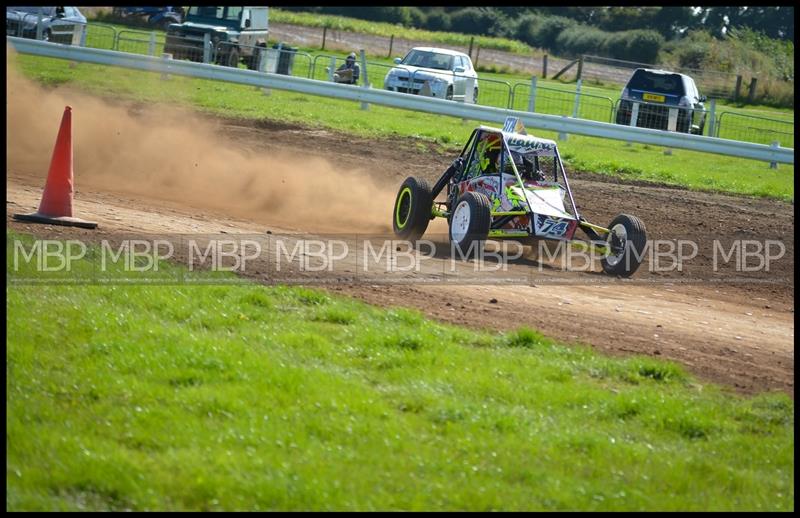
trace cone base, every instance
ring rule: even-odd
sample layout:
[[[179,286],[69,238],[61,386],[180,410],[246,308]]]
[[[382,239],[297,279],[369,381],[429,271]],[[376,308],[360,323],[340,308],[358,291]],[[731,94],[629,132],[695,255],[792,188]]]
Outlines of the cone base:
[[[96,228],[98,223],[72,217],[52,217],[40,214],[41,213],[33,213],[31,214],[13,214],[13,219],[21,221],[64,226],[71,226],[92,229]]]

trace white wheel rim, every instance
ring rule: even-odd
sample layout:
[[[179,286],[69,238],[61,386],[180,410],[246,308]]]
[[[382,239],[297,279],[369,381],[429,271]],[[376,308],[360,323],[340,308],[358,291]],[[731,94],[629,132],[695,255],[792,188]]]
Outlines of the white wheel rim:
[[[466,237],[470,223],[470,209],[468,203],[465,201],[461,201],[457,206],[452,216],[450,229],[451,231],[451,238],[453,241],[460,242]]]
[[[623,224],[618,224],[610,229],[609,239],[608,242],[611,243],[611,234],[616,234],[621,242],[622,250],[616,254],[607,256],[606,259],[607,263],[611,266],[617,265],[622,259],[625,253],[625,249],[627,241],[627,232]]]

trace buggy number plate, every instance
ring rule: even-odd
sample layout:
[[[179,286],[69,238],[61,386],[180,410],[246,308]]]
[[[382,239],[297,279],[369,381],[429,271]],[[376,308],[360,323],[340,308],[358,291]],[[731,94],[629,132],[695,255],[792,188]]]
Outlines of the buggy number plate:
[[[648,101],[661,102],[661,103],[665,102],[665,96],[646,93],[644,93],[643,96],[643,100]]]
[[[569,221],[564,221],[557,219],[553,219],[542,215],[538,215],[535,220],[536,224],[536,234],[557,237],[563,237],[569,226]]]

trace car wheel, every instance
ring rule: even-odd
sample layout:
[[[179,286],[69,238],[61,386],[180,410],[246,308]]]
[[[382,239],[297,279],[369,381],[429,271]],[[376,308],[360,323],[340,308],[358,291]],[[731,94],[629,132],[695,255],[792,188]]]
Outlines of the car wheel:
[[[474,89],[473,98],[473,104],[477,104],[478,102],[478,92],[479,92],[478,88],[476,88]]]
[[[42,41],[46,41],[47,42],[51,41],[52,34],[50,29],[46,29],[42,34]]]
[[[446,93],[445,98],[445,99],[450,100],[454,99],[453,98],[453,87],[451,86],[449,86]]]
[[[457,246],[463,258],[470,253],[470,248],[476,243],[479,248],[474,252],[479,252],[489,233],[491,225],[491,212],[489,199],[485,194],[472,191],[468,191],[461,196],[456,203],[449,220],[449,236],[451,243]]]
[[[678,110],[676,125],[676,131],[680,133],[691,133],[692,125],[692,113],[687,110]]]
[[[433,198],[431,188],[426,180],[414,177],[408,177],[401,186],[398,192],[393,212],[393,231],[399,238],[411,241],[416,241],[423,235],[431,218],[433,203]]]
[[[609,254],[601,259],[601,264],[605,273],[624,277],[629,277],[637,270],[641,263],[646,245],[646,230],[643,222],[635,216],[622,214],[615,217],[610,224],[607,240],[611,249]]]

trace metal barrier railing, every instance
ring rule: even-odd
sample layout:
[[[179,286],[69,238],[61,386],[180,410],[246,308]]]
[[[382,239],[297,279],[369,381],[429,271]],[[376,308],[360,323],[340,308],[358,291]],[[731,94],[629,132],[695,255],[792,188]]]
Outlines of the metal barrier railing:
[[[477,91],[473,95],[473,103],[485,106],[491,106],[501,108],[510,108],[513,101],[512,87],[510,83],[501,80],[477,78]]]
[[[149,32],[129,30],[120,30],[116,36],[115,46],[114,50],[136,54],[153,55],[159,55],[163,50],[165,42],[165,37],[163,33]]]
[[[573,91],[538,86],[534,89],[530,83],[516,83],[512,90],[512,98],[511,109],[547,114],[567,116],[602,122],[611,122],[614,109],[614,101],[610,98],[582,92],[577,90]]]
[[[745,141],[763,144],[771,144],[777,141],[781,147],[792,147],[794,143],[794,121],[781,120],[749,115],[740,114],[732,112],[723,112],[719,116],[716,126],[716,136],[722,138]]]
[[[614,112],[614,121],[618,124],[644,128],[666,130],[681,133],[690,133],[702,135],[707,124],[707,111],[703,109],[686,108],[641,101],[624,100],[620,99],[615,103]]]
[[[115,49],[117,38],[117,29],[110,25],[91,23],[86,25],[86,38],[84,46],[92,48],[111,50]]]
[[[201,39],[196,37],[181,37],[173,35],[166,35],[162,51],[172,55],[173,59],[180,60],[187,60],[200,63],[215,63],[215,49],[211,43],[210,37],[207,36]]]
[[[339,61],[344,62],[344,58],[337,57],[332,55],[328,55],[318,54],[313,57],[309,78],[312,79],[325,81],[328,80],[332,80],[330,71],[331,67],[335,71],[339,65]]]

